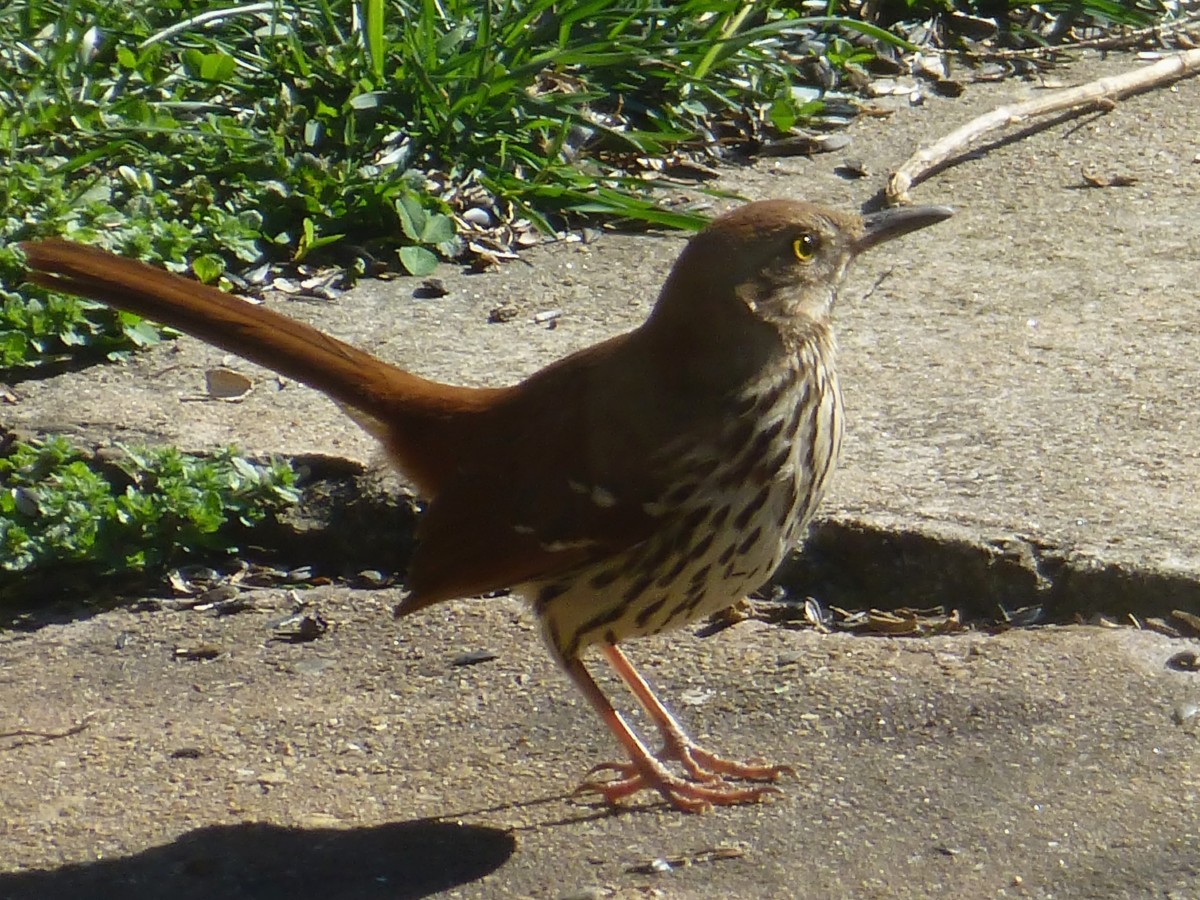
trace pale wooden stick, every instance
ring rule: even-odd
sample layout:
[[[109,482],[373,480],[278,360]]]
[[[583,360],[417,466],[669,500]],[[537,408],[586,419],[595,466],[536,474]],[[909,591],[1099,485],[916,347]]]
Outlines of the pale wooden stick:
[[[1077,114],[1095,108],[1110,106],[1118,99],[1200,73],[1200,49],[1193,49],[1172,55],[1150,66],[1048,94],[1030,101],[1000,107],[973,120],[927,147],[923,147],[889,177],[886,189],[886,200],[889,205],[909,203],[908,189],[927,175],[930,170],[963,151],[982,136],[1036,117],[1066,111]]]

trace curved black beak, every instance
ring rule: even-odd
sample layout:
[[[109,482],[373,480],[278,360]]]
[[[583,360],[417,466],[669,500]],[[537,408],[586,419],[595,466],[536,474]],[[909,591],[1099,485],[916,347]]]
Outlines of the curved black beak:
[[[955,213],[952,208],[944,206],[905,206],[887,209],[863,216],[863,234],[855,241],[854,249],[857,254],[879,244],[948,219]]]

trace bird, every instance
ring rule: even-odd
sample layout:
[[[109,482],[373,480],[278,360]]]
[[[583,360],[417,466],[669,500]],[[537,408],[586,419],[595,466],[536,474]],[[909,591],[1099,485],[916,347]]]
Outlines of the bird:
[[[886,241],[945,220],[954,212],[944,205],[899,207],[858,215],[791,198],[749,202],[715,218],[686,243],[642,325],[561,358],[512,386],[460,387],[424,379],[277,312],[155,267],[75,242],[54,238],[22,242],[30,282],[111,305],[174,328],[325,392],[375,438],[425,501],[398,617],[444,601],[510,590],[530,604],[550,652],[623,749],[625,760],[595,766],[577,789],[613,806],[647,789],[684,812],[762,801],[790,768],[760,759],[730,760],[695,743],[619,646],[632,638],[669,631],[728,608],[765,583],[792,547],[800,542],[836,466],[844,430],[832,316],[839,288],[854,257]],[[654,752],[601,690],[583,659],[598,651],[640,704],[663,744]]]

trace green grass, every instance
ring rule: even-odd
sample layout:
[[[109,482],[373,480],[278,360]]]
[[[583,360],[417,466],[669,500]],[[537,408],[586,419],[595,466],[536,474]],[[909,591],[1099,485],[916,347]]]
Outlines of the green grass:
[[[297,500],[294,471],[284,461],[258,465],[230,449],[202,457],[184,454],[175,449],[122,447],[104,463],[85,455],[59,437],[38,443],[15,442],[0,459],[0,599],[25,597],[31,585],[84,583],[119,572],[140,571],[155,573],[182,560],[234,553],[234,535]]]
[[[655,203],[654,188],[670,181],[644,179],[643,159],[710,149],[749,129],[770,135],[821,117],[824,102],[808,80],[822,63],[827,77],[869,64],[879,49],[907,47],[897,34],[838,12],[856,8],[831,0],[818,16],[804,16],[795,0],[585,0],[569,4],[551,0],[283,0],[242,4],[220,12],[190,0],[114,4],[97,0],[12,0],[0,9],[0,369],[34,365],[84,352],[110,354],[154,340],[155,331],[103,309],[20,285],[20,263],[10,243],[33,236],[61,234],[192,272],[207,283],[259,259],[300,260],[336,250],[339,263],[368,255],[420,275],[460,249],[450,213],[477,203],[548,230],[569,216],[679,228],[699,227],[701,217]],[[1073,19],[1142,23],[1163,11],[1158,1],[1063,0]],[[950,0],[894,0],[879,7],[880,22],[919,21],[951,9]],[[1014,29],[1028,27],[1031,7],[986,0],[959,0],[955,5],[976,13],[999,9]]]
[[[338,244],[389,259],[418,274],[459,248],[448,213],[472,198],[545,229],[561,215],[615,219],[669,227],[697,227],[700,217],[656,206],[633,161],[699,143],[724,120],[751,115],[785,128],[821,107],[792,93],[799,58],[822,52],[801,45],[818,24],[780,3],[743,4],[725,0],[667,2],[415,0],[253,3],[231,10],[223,19],[206,16],[207,3],[108,4],[89,0],[16,0],[0,12],[0,209],[0,245],[37,235],[64,234],[217,281],[226,269],[262,258],[302,260]],[[11,247],[0,246],[0,368],[29,365],[91,347],[106,352],[148,338],[106,311],[19,287],[19,261]],[[821,27],[850,28],[896,44],[900,40],[868,24],[831,20]]]

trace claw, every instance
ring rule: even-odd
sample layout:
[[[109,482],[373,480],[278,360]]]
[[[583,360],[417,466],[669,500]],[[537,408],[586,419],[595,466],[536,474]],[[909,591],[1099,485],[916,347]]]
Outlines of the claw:
[[[794,769],[788,766],[769,764],[764,759],[756,758],[742,762],[723,758],[688,741],[680,745],[665,747],[657,758],[677,760],[692,779],[702,782],[723,781],[722,776],[740,780],[773,782],[784,774],[795,775]]]
[[[702,813],[714,806],[722,806],[761,802],[770,794],[780,793],[774,786],[735,786],[714,773],[702,783],[673,775],[654,760],[653,766],[646,772],[633,763],[605,763],[593,768],[588,776],[604,771],[614,772],[619,777],[609,780],[588,778],[577,787],[575,794],[597,793],[607,804],[615,805],[625,798],[646,789],[656,790],[674,807],[685,812]]]

